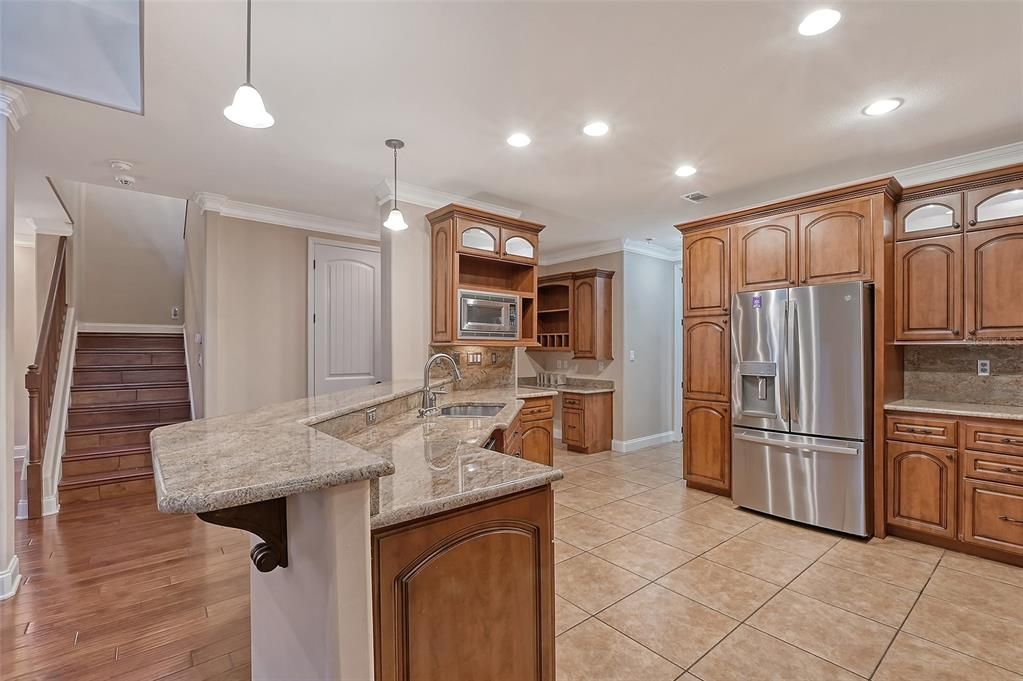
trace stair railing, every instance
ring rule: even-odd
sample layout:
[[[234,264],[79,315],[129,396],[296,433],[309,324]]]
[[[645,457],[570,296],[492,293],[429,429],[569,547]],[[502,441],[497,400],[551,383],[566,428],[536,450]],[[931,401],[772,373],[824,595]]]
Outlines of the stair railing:
[[[44,312],[34,362],[28,368],[24,379],[29,398],[29,428],[28,461],[26,472],[28,517],[35,518],[42,516],[43,491],[42,487],[43,477],[42,467],[54,398],[54,392],[67,312],[66,277],[66,252],[67,236],[62,236],[59,241]]]

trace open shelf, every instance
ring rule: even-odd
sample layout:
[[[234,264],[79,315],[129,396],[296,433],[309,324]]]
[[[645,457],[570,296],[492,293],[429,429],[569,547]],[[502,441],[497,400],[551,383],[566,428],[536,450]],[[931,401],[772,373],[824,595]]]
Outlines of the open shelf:
[[[562,333],[539,333],[537,336],[540,346],[539,350],[568,352],[572,350],[569,342],[571,337],[568,332]]]
[[[535,288],[535,266],[526,264],[476,256],[458,252],[458,287],[464,289],[534,295]]]

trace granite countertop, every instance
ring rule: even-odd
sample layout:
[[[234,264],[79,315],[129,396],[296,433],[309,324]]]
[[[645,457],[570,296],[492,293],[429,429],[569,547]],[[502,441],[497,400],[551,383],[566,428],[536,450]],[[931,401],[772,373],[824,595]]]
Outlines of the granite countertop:
[[[545,484],[562,478],[562,471],[481,448],[494,430],[509,425],[523,404],[519,397],[555,395],[554,391],[517,388],[459,391],[439,396],[438,404],[475,403],[504,404],[504,408],[492,418],[420,418],[414,409],[340,439],[315,428],[331,419],[420,392],[420,381],[398,381],[278,404],[246,412],[166,426],[152,431],[151,441],[158,510],[170,513],[200,513],[365,480],[372,481],[372,527],[381,527]]]
[[[534,378],[520,378],[518,382],[520,387],[525,387],[554,390],[560,393],[585,394],[614,393],[615,389],[614,382],[609,380],[593,379],[584,379],[572,377],[567,377],[567,383],[550,386],[539,386]]]
[[[913,399],[903,399],[887,403],[884,409],[898,411],[959,416],[1011,420],[1023,420],[1023,407],[957,402],[951,402]]]

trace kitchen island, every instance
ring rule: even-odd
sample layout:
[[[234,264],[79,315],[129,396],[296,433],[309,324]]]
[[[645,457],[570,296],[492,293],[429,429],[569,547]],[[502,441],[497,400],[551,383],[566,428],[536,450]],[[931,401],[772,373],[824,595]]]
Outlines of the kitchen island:
[[[241,528],[254,534],[250,583],[253,679],[404,679],[463,678],[553,679],[553,496],[549,484],[563,477],[559,470],[484,448],[494,434],[512,424],[526,397],[549,396],[554,392],[513,387],[452,392],[439,398],[438,405],[493,405],[493,415],[472,417],[418,416],[421,383],[402,381],[285,403],[247,412],[168,426],[152,432],[152,446],[158,508],[167,513],[194,513],[207,522]]]

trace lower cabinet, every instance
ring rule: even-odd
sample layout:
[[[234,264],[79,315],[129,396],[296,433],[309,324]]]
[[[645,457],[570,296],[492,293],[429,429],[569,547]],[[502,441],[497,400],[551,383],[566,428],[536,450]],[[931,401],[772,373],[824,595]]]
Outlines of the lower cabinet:
[[[886,477],[887,481],[886,508],[887,524],[950,539],[954,538],[956,533],[955,515],[957,482],[956,469],[956,450],[948,448],[889,441],[886,448]]]
[[[689,486],[729,496],[731,489],[731,422],[728,404],[706,401],[684,400],[683,409],[683,474]]]
[[[562,408],[561,417],[563,442],[568,449],[575,452],[592,453],[610,450],[613,433],[613,392],[590,394],[568,393],[562,394]]]
[[[1011,485],[965,479],[963,487],[963,516],[962,539],[967,543],[1023,556],[1023,487]]]
[[[544,487],[372,533],[375,664],[377,681],[449,681],[453,679],[484,679],[496,681],[554,681],[554,599],[553,494],[549,485]]]
[[[553,398],[549,397],[527,398],[519,417],[521,424],[521,456],[528,460],[547,465],[553,465]]]

